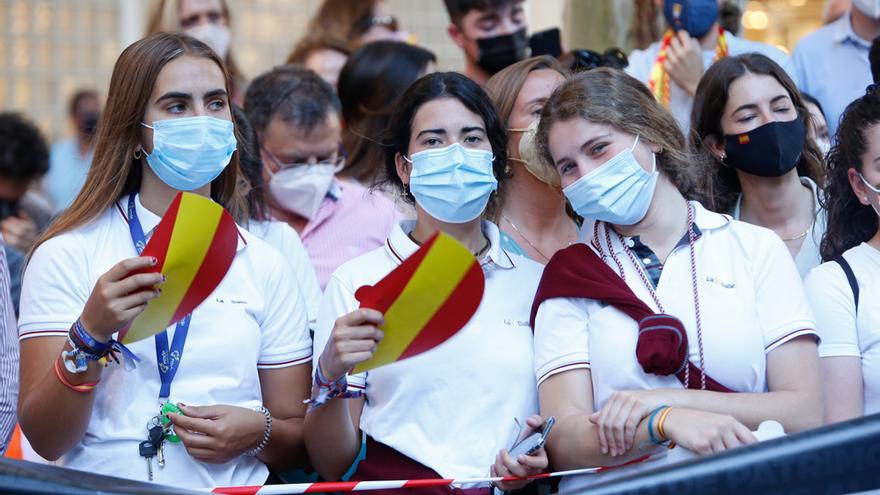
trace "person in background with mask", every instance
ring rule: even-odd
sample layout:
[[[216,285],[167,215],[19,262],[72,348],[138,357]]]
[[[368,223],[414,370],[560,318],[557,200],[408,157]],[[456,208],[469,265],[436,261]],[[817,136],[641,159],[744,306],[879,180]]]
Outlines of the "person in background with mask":
[[[273,218],[287,223],[298,232],[314,266],[321,289],[325,288],[333,271],[346,261],[383,245],[396,220],[397,214],[393,203],[381,194],[373,194],[358,184],[338,180],[335,175],[343,169],[345,161],[340,155],[341,123],[340,119],[341,105],[332,87],[312,71],[297,65],[278,66],[254,79],[246,92],[244,109],[260,140],[264,167],[264,177],[269,189],[269,204]]]
[[[810,273],[806,280],[806,289],[814,312],[821,341],[819,347],[826,397],[825,418],[828,424],[880,412],[880,317],[876,306],[876,298],[880,291],[880,231],[877,224],[880,211],[880,91],[873,89],[869,93],[848,106],[843,115],[838,131],[836,144],[829,155],[825,204],[828,211],[829,225],[822,243],[822,257],[825,262]]]
[[[351,52],[348,43],[343,40],[334,38],[328,35],[319,37],[311,36],[303,38],[294,48],[285,63],[290,64],[299,64],[315,72],[323,79],[336,89],[341,72],[348,59]]]
[[[235,60],[231,50],[230,11],[227,0],[160,0],[150,18],[147,29],[147,35],[163,32],[187,34],[207,44],[223,59],[229,72],[232,91],[231,95],[233,103],[241,105],[246,81]]]
[[[872,81],[869,59],[870,42],[880,35],[880,0],[853,0],[850,13],[802,38],[795,47],[793,56],[797,82],[800,90],[813,96],[820,102],[826,116],[830,135],[834,136],[842,111],[849,103],[863,94],[865,89]]]
[[[649,460],[605,473],[563,478],[559,492],[572,492],[608,479],[650,469],[674,459],[667,447],[671,442],[691,452],[708,455],[755,442],[753,432],[764,420],[776,420],[790,433],[821,425],[822,400],[814,326],[799,275],[782,241],[770,231],[710,211],[688,198],[694,194],[693,165],[678,125],[643,84],[619,71],[601,68],[573,75],[555,91],[543,109],[536,139],[540,153],[556,170],[572,207],[585,218],[586,240],[557,253],[545,269],[531,314],[535,332],[535,364],[542,414],[558,420],[546,446],[555,470],[618,465],[651,454]]]
[[[493,75],[508,66],[525,58],[528,44],[526,18],[523,5],[525,0],[444,0],[450,20],[447,31],[451,39],[463,52],[465,64],[462,73],[482,86]]]
[[[811,117],[795,84],[781,67],[765,56],[757,54],[747,54],[725,59],[712,66],[703,77],[695,97],[691,141],[692,149],[701,151],[704,159],[704,195],[710,209],[720,213],[730,213],[733,218],[770,229],[782,239],[794,259],[802,277],[820,263],[819,246],[826,227],[826,215],[821,206],[823,178],[823,157],[813,140],[806,138]]]
[[[628,73],[649,86],[656,99],[671,112],[687,136],[690,123],[690,115],[697,86],[706,69],[716,61],[726,57],[752,52],[761,53],[771,58],[793,75],[794,71],[788,56],[778,49],[769,45],[740,38],[721,27],[719,17],[719,0],[654,0],[661,5],[668,28],[662,39],[643,50],[635,50],[629,57]]]
[[[249,218],[247,222],[248,231],[275,247],[288,261],[296,277],[294,283],[298,285],[303,295],[309,318],[310,329],[314,330],[314,326],[320,305],[321,293],[315,272],[305,248],[297,233],[286,223],[272,220],[268,197],[269,193],[263,176],[264,168],[259,140],[244,111],[237,106],[233,106],[232,112],[241,138],[238,144],[240,170],[246,182],[245,186]]]
[[[809,113],[810,117],[807,128],[807,136],[814,141],[818,148],[821,156],[824,158],[830,150],[831,144],[827,121],[820,103],[814,98],[811,95],[801,92],[804,103]]]
[[[100,115],[100,104],[97,92],[90,90],[79,90],[70,99],[69,116],[76,132],[72,137],[56,142],[51,149],[49,170],[42,183],[42,187],[52,204],[53,212],[57,213],[67,208],[79,192],[84,183],[94,155],[94,140]]]
[[[541,56],[520,61],[504,69],[490,78],[485,87],[510,135],[504,178],[500,190],[499,206],[493,219],[503,231],[501,235],[502,245],[508,251],[524,255],[541,264],[547,263],[555,252],[577,242],[579,226],[568,213],[566,200],[562,192],[557,174],[543,165],[534,147],[534,134],[537,129],[540,112],[553,90],[566,79],[560,64],[551,56]]]
[[[19,418],[22,431],[38,454],[74,469],[185,488],[264,484],[269,476],[267,465],[280,470],[306,463],[302,429],[311,368],[311,346],[305,304],[287,260],[276,249],[239,227],[235,257],[221,284],[192,313],[176,324],[172,338],[165,331],[127,346],[141,360],[134,370],[116,363],[105,366],[99,362],[121,346],[112,339],[160,294],[166,275],[150,270],[158,260],[138,254],[178,193],[185,191],[215,200],[238,222],[245,221],[246,206],[241,191],[235,127],[230,109],[228,76],[221,58],[205,44],[185,35],[160,33],[131,44],[119,56],[111,78],[103,128],[96,143],[95,161],[82,192],[38,242],[25,272],[19,329],[22,361]],[[167,402],[178,406],[183,413],[166,413],[180,442],[149,434]]]
[[[29,120],[17,113],[0,113],[0,197],[0,232],[3,236],[3,246],[8,262],[10,280],[8,286],[11,292],[14,307],[17,314],[26,254],[31,250],[37,237],[45,230],[52,218],[52,211],[50,206],[42,196],[32,190],[43,178],[49,168],[49,149],[38,128]]]
[[[544,450],[512,459],[504,449],[515,442],[514,417],[532,427],[540,426],[532,364],[532,333],[525,321],[542,266],[502,249],[498,227],[484,219],[493,207],[495,189],[506,162],[507,146],[505,130],[488,96],[471,80],[456,72],[433,73],[418,80],[402,95],[389,122],[385,163],[389,182],[415,205],[417,219],[395,224],[386,245],[344,264],[333,275],[325,293],[314,342],[316,376],[311,407],[306,420],[306,440],[313,465],[326,480],[338,479],[352,463],[361,445],[361,431],[366,435],[366,454],[351,479],[360,481],[411,478],[466,478],[536,474],[548,465]],[[382,313],[358,307],[355,289],[378,282],[438,231],[451,235],[473,253],[484,269],[485,291],[478,312],[456,336],[431,351],[365,373],[348,374],[354,366],[370,358],[382,339]],[[449,494],[448,487],[423,490],[430,495]],[[406,494],[411,489],[384,490],[385,494]],[[490,494],[490,488],[475,488],[467,493]],[[526,483],[502,485],[502,489],[519,488]]]

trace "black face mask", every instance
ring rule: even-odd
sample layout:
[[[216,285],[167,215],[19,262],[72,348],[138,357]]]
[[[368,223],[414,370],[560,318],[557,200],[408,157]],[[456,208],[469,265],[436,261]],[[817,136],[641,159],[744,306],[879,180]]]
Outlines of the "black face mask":
[[[801,157],[806,137],[806,131],[804,123],[799,117],[789,122],[771,122],[746,133],[735,135],[725,135],[725,141],[726,163],[748,174],[765,177],[780,177],[796,167]]]
[[[513,64],[525,58],[525,50],[528,45],[526,30],[523,29],[511,34],[479,39],[477,40],[479,52],[477,65],[492,75]]]
[[[84,116],[82,126],[79,131],[88,136],[94,136],[96,132],[99,119],[99,113],[95,112],[90,112]]]

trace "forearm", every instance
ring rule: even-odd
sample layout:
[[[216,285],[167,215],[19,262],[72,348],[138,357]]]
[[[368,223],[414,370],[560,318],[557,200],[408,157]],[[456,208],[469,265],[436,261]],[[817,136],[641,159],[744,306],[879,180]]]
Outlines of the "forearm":
[[[338,480],[347,470],[355,459],[360,449],[360,434],[352,419],[349,402],[356,399],[332,399],[323,405],[308,412],[305,421],[305,436],[308,455],[314,468],[325,480]]]
[[[802,391],[792,391],[784,390],[762,393],[725,393],[706,391],[669,389],[656,392],[662,397],[661,402],[667,405],[729,415],[753,430],[757,429],[758,425],[765,420],[774,420],[780,422],[788,433],[796,432],[822,425],[823,407],[820,395]]]
[[[273,417],[270,440],[265,448],[258,456],[260,460],[275,470],[290,470],[308,465],[308,455],[305,447],[304,428],[304,418],[283,418]]]
[[[637,427],[634,445],[625,455],[615,457],[602,453],[600,445],[597,426],[589,421],[589,415],[583,414],[576,414],[558,420],[554,428],[547,445],[548,456],[554,470],[566,470],[590,467],[619,465],[648,454],[658,446],[652,444],[648,430],[648,417],[641,421]]]
[[[19,398],[19,420],[22,430],[37,453],[50,460],[55,460],[68,451],[79,442],[84,435],[91,416],[95,391],[81,393],[70,389],[61,383],[53,368],[57,360],[60,373],[69,383],[76,385],[100,381],[103,365],[90,360],[87,372],[71,375],[60,361],[61,344],[54,348],[55,352],[34,352],[29,352],[32,343],[24,342],[22,346],[21,375],[35,377],[29,381],[33,386],[29,389],[22,388]],[[63,348],[69,350],[69,345],[63,343]]]

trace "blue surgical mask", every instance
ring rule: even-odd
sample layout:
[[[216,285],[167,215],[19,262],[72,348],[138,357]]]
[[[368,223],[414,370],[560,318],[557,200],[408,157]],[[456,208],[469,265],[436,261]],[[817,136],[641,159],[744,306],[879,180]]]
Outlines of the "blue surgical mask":
[[[583,176],[562,190],[573,208],[581,217],[602,221],[616,225],[628,226],[636,224],[644,218],[651,203],[659,174],[656,170],[656,155],[651,154],[654,161],[651,173],[645,171],[638,162],[633,152],[639,140],[637,136],[632,147],[623,151],[610,159],[598,168]]]
[[[719,16],[718,0],[665,0],[663,13],[668,24],[674,31],[685,30],[691,37],[699,38],[707,34]]]
[[[146,155],[147,162],[155,174],[165,183],[176,190],[189,191],[197,189],[209,183],[221,174],[228,164],[237,145],[232,122],[208,116],[197,116],[154,121],[152,126],[142,123],[145,127],[153,129],[153,152]]]
[[[490,151],[464,148],[460,143],[455,143],[447,147],[439,149],[430,149],[414,153],[408,161],[412,164],[409,187],[417,203],[431,216],[441,221],[449,223],[466,223],[479,217],[487,206],[491,193],[497,189],[497,180],[494,175],[492,164],[494,157]]]

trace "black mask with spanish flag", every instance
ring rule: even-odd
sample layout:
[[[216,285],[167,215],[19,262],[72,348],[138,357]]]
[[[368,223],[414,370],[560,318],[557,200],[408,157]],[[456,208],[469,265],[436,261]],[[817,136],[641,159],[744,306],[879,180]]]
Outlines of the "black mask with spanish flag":
[[[765,177],[781,177],[794,168],[799,162],[804,146],[806,135],[805,123],[799,117],[787,122],[771,122],[746,133],[725,136],[726,163],[748,174]]]

